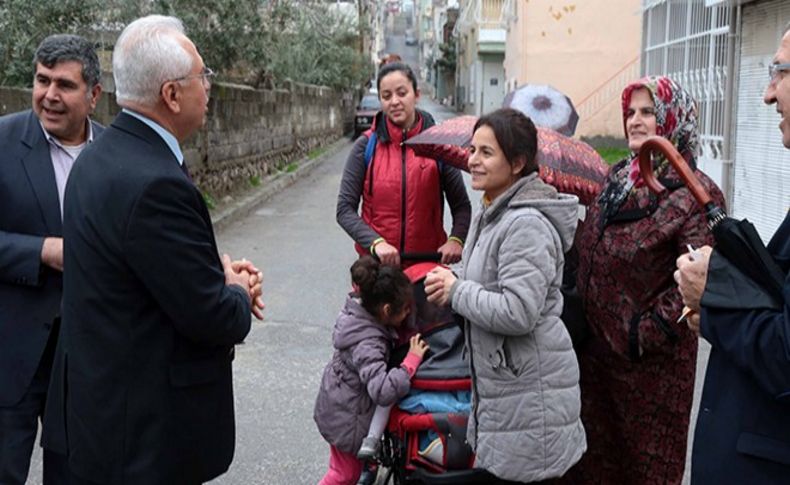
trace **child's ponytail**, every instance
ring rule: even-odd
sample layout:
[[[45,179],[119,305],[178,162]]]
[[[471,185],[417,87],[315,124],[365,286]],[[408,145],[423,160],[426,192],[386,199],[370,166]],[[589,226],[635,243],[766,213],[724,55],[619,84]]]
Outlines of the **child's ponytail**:
[[[408,303],[412,295],[412,290],[410,281],[400,268],[387,265],[382,265],[376,260],[369,256],[363,256],[352,265],[351,270],[352,282],[358,286],[363,307],[371,314],[377,316],[382,305],[389,304],[395,309],[401,310],[404,305]]]

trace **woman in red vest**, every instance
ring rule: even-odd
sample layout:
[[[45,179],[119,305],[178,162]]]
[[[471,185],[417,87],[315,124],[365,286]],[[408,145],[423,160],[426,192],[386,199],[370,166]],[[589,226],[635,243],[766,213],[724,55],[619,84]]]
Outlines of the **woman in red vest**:
[[[400,252],[438,252],[442,254],[441,263],[448,264],[459,261],[471,218],[471,207],[460,171],[433,159],[421,157],[402,142],[435,124],[429,113],[415,109],[420,95],[415,76],[411,68],[401,62],[387,63],[380,70],[376,81],[382,109],[375,117],[372,127],[355,142],[345,167],[338,197],[336,215],[338,223],[354,239],[359,255],[370,254],[377,255],[384,264],[400,265]],[[443,213],[445,196],[449,204],[453,221],[449,238],[443,229]]]

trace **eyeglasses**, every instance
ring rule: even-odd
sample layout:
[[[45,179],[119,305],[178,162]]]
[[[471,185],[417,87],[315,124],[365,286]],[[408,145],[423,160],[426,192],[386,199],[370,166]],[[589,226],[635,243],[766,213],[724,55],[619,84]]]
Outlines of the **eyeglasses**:
[[[198,74],[188,75],[173,79],[172,81],[175,82],[187,80],[195,78],[200,78],[202,83],[205,85],[210,84],[211,80],[216,74],[214,71],[207,67],[204,67],[202,71]]]
[[[778,63],[774,64],[768,65],[769,77],[770,82],[774,82],[777,78],[780,73],[786,72],[790,70],[790,63]]]

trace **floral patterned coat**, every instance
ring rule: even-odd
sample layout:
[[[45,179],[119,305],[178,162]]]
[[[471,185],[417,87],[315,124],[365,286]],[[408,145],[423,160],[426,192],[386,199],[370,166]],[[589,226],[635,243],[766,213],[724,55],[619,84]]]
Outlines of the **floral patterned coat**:
[[[673,278],[676,258],[687,251],[686,244],[696,247],[714,243],[703,213],[686,187],[680,187],[657,199],[653,195],[655,211],[649,212],[651,196],[645,186],[632,193],[621,209],[623,219],[599,228],[600,208],[593,206],[577,236],[577,248],[580,254],[577,284],[583,299],[591,336],[579,353],[582,395],[582,421],[588,434],[588,451],[573,474],[584,478],[577,483],[623,484],[680,483],[685,465],[687,433],[694,386],[698,340],[685,324],[676,323],[684,306]],[[723,195],[708,177],[697,170],[697,175],[718,204],[723,204]],[[628,210],[635,219],[627,221]]]
[[[635,485],[681,483],[685,464],[686,446],[696,367],[698,339],[684,323],[677,323],[683,304],[673,277],[676,258],[687,251],[688,243],[696,248],[713,242],[704,213],[672,168],[664,162],[657,170],[658,177],[669,190],[660,196],[652,195],[643,183],[635,184],[617,210],[604,214],[606,191],[589,207],[587,216],[577,232],[575,244],[578,252],[577,287],[582,298],[591,336],[578,351],[581,375],[582,419],[588,438],[588,451],[564,479],[566,483]],[[621,187],[628,177],[634,178],[634,159],[626,159],[610,169],[605,187]],[[723,194],[703,172],[694,171],[717,205],[724,207]],[[694,159],[686,155],[693,168]]]

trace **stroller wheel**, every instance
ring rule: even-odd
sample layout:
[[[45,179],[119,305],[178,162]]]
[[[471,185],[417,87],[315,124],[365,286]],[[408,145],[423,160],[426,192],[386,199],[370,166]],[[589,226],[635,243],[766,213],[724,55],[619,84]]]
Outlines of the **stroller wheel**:
[[[375,462],[367,462],[359,479],[356,485],[395,485],[399,483],[394,477],[393,470]]]
[[[381,466],[378,469],[378,471],[374,485],[393,485],[393,473],[392,469]]]
[[[375,485],[377,482],[377,476],[380,466],[379,468],[375,462],[365,462],[364,467],[362,473],[359,478],[357,485]]]

